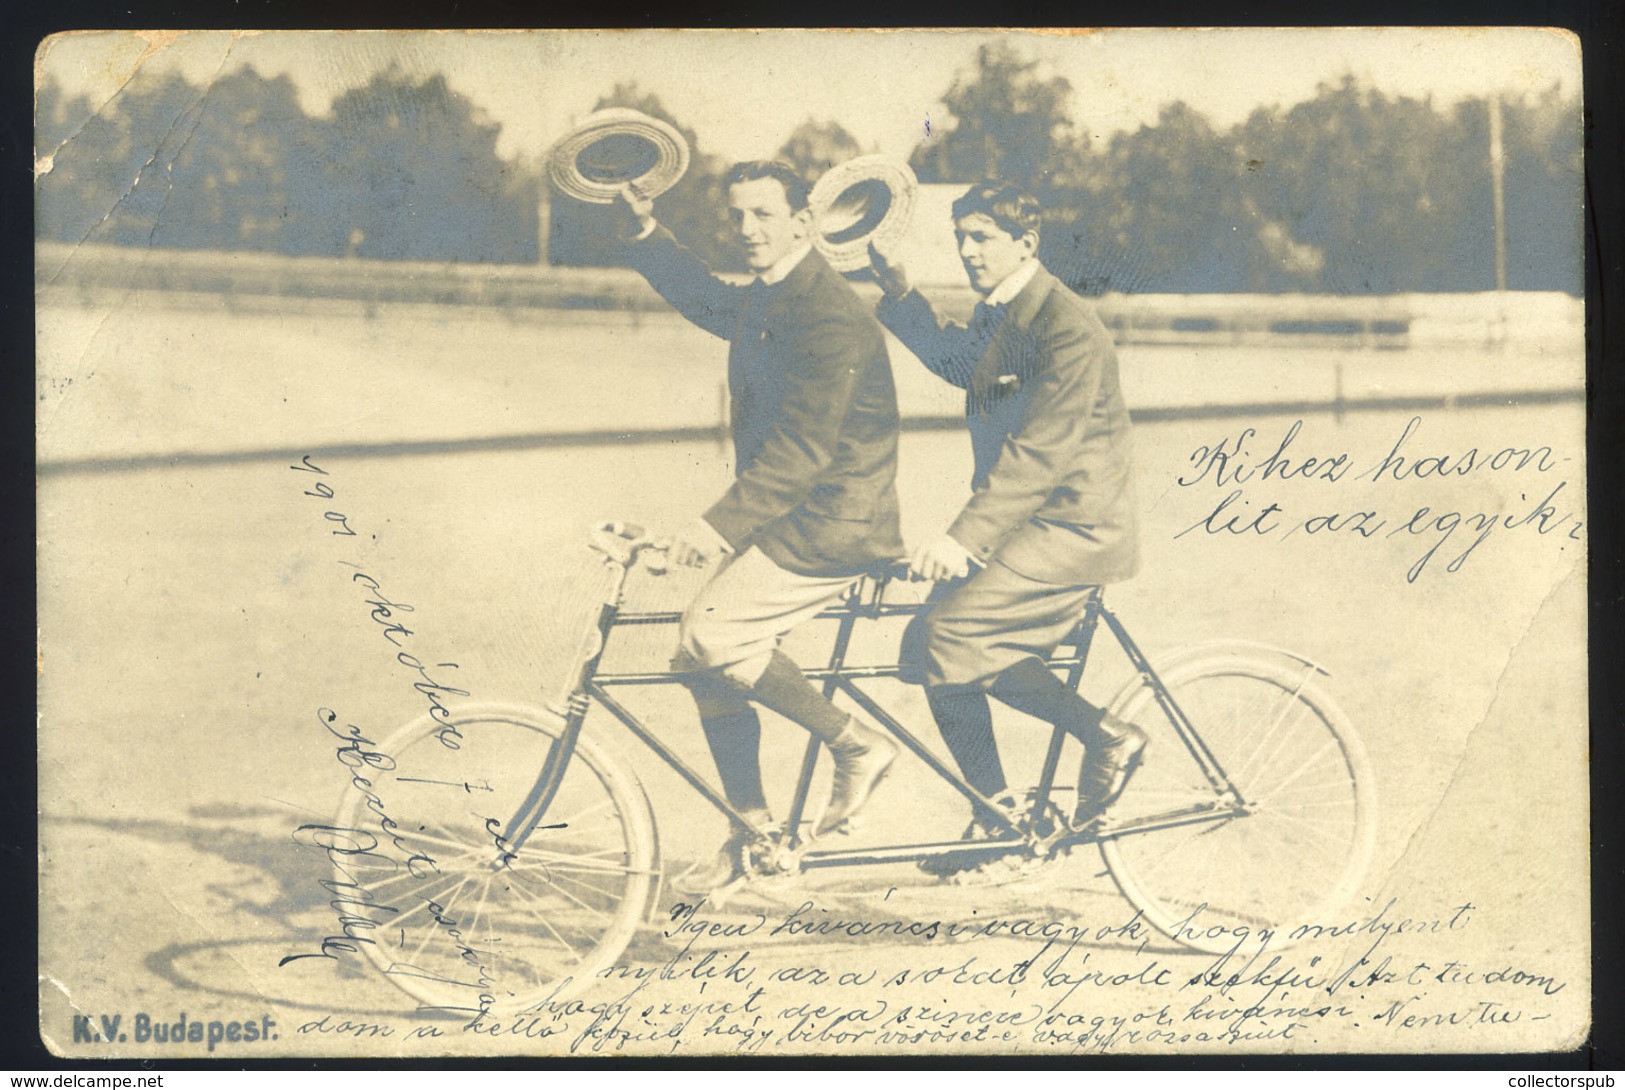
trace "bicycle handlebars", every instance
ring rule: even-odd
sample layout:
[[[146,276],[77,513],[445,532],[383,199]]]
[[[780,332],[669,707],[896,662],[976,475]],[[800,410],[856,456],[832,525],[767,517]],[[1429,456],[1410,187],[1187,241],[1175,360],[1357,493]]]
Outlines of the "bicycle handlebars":
[[[669,569],[665,557],[667,546],[665,542],[652,537],[644,527],[634,523],[611,521],[594,524],[589,533],[589,547],[628,571],[641,559],[647,569],[654,574],[663,574]]]

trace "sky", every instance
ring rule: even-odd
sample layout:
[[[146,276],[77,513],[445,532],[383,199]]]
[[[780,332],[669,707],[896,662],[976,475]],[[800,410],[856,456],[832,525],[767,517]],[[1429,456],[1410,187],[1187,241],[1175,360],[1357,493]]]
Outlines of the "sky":
[[[248,64],[265,76],[289,75],[307,113],[324,114],[334,98],[394,64],[413,76],[439,73],[501,127],[498,152],[508,158],[540,156],[618,82],[633,80],[696,131],[703,150],[732,159],[771,156],[798,123],[809,118],[840,121],[867,149],[905,157],[943,118],[940,96],[972,64],[978,44],[1003,37],[1073,85],[1072,120],[1095,140],[1154,121],[1162,105],[1183,100],[1225,128],[1261,106],[1287,106],[1314,96],[1317,86],[1351,74],[1384,93],[1431,97],[1441,105],[1490,91],[1517,97],[1552,88],[1577,96],[1581,83],[1578,41],[1562,32],[1527,28],[1120,30],[1073,33],[934,31],[375,31],[130,33],[84,32],[47,39],[36,57],[36,79],[54,77],[69,94],[85,93],[99,107],[137,76],[177,70],[199,85]]]

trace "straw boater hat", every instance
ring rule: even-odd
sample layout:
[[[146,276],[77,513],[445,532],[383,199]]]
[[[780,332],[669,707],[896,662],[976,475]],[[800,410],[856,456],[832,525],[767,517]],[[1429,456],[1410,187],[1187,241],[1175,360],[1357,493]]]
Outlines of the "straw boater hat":
[[[622,187],[631,184],[650,199],[668,190],[683,176],[689,164],[689,149],[682,135],[668,123],[629,108],[610,108],[594,112],[552,148],[548,157],[548,172],[556,188],[576,199],[597,204],[611,204]]]
[[[868,155],[841,162],[821,176],[810,191],[809,202],[815,226],[813,237],[815,247],[838,272],[851,272],[870,266],[868,247],[872,243],[885,253],[901,239],[911,219],[917,186],[916,176],[906,163],[881,155]]]

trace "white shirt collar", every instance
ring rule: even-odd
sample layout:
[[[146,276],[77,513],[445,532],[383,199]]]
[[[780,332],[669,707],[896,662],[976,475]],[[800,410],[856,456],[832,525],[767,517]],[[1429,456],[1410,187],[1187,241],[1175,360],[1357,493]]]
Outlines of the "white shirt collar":
[[[1009,304],[1032,280],[1040,268],[1040,262],[1036,257],[1022,263],[1022,264],[989,292],[984,301],[990,306],[997,306]]]
[[[759,282],[769,286],[777,284],[786,278],[812,250],[812,243],[805,243],[788,253],[776,263],[759,273],[757,277]]]

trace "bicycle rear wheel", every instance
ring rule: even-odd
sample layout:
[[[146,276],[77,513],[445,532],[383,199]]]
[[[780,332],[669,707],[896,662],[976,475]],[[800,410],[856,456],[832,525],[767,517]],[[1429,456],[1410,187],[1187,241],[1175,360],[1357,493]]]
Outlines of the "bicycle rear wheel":
[[[1211,782],[1175,732],[1172,719],[1143,680],[1129,685],[1112,705],[1117,716],[1140,725],[1152,738],[1146,761],[1110,814],[1100,847],[1107,869],[1123,894],[1153,926],[1185,946],[1221,954],[1265,927],[1275,932],[1273,947],[1291,942],[1291,931],[1302,924],[1335,922],[1331,915],[1353,895],[1364,877],[1375,843],[1375,793],[1369,759],[1345,716],[1314,679],[1317,668],[1285,655],[1272,656],[1251,645],[1213,648],[1158,675],[1236,792]],[[1172,815],[1184,813],[1188,823],[1175,824]]]
[[[351,913],[377,922],[357,943],[377,968],[420,1003],[420,1009],[469,1018],[496,1018],[578,993],[621,954],[638,926],[654,885],[658,856],[652,818],[640,787],[587,740],[579,738],[560,787],[529,839],[516,849],[506,835],[565,727],[561,716],[532,709],[486,707],[453,711],[448,722],[425,715],[374,748],[385,759],[366,760],[343,795],[334,824],[350,838],[350,851],[332,852],[337,892],[352,901]]]

